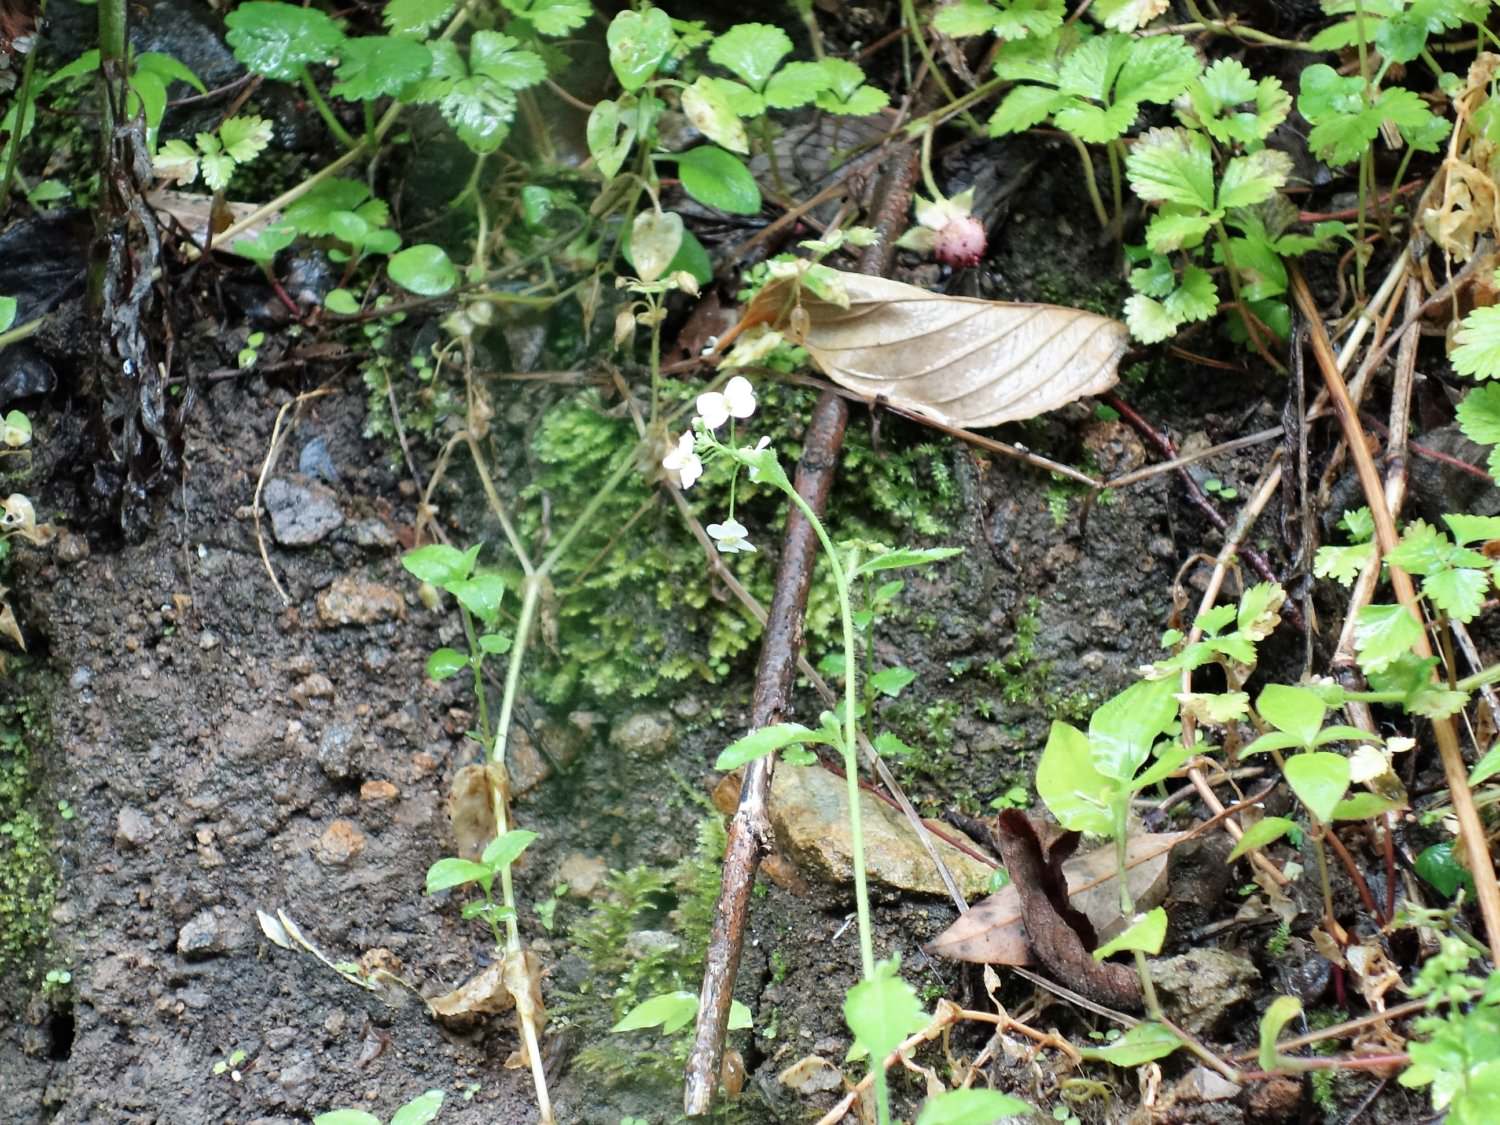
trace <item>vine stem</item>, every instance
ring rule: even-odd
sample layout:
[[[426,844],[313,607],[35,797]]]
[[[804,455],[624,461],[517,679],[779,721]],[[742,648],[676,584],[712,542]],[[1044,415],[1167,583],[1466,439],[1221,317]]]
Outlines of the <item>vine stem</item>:
[[[300,70],[300,80],[303,88],[314,107],[330,131],[346,149],[353,151],[362,148],[362,142],[355,139],[341,124],[304,66]]]
[[[1334,405],[1375,524],[1376,540],[1381,556],[1388,555],[1397,545],[1397,535],[1381,483],[1355,408],[1338,369],[1317,305],[1296,262],[1288,263],[1294,297],[1308,323],[1311,343]],[[1500,890],[1486,835],[1468,783],[1468,774],[1451,717],[1430,720],[1473,878],[1492,959],[1500,964]],[[1410,575],[1400,567],[1390,566],[1390,581],[1398,600],[1420,625],[1415,647],[1420,658],[1432,657],[1432,649]]]
[[[1076,149],[1084,172],[1086,189],[1102,229],[1107,230],[1111,229],[1111,220],[1104,203],[1097,183],[1090,155],[1082,141],[1073,134],[1064,132]]]

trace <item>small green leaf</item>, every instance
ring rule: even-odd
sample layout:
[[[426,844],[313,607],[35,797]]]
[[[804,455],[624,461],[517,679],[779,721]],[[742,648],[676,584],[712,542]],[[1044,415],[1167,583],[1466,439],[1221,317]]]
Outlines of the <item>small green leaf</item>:
[[[732,72],[754,91],[761,92],[783,58],[792,51],[792,42],[785,32],[772,25],[756,23],[734,25],[716,37],[707,51],[710,61]]]
[[[1012,1118],[1033,1114],[1035,1110],[1029,1103],[994,1090],[971,1088],[950,1090],[929,1098],[924,1103],[917,1119],[917,1125],[991,1125]]]
[[[533,841],[538,838],[536,832],[519,829],[513,829],[490,841],[484,850],[481,859],[481,864],[494,871],[498,871],[513,864]]]
[[[916,679],[916,673],[904,667],[893,667],[881,670],[870,677],[868,681],[869,687],[883,695],[893,698],[898,697],[905,688]]]
[[[894,959],[876,965],[875,975],[849,988],[844,1004],[844,1015],[858,1045],[863,1046],[875,1065],[882,1065],[885,1057],[909,1035],[926,1027],[929,1022],[912,986],[899,975],[899,961]]]
[[[674,212],[664,212],[651,208],[639,213],[633,221],[630,243],[630,257],[641,279],[647,282],[653,281],[662,276],[677,253],[683,239],[683,225],[681,217]]]
[[[682,109],[689,122],[709,140],[727,150],[743,154],[749,154],[748,139],[744,125],[732,107],[726,94],[708,76],[700,76],[692,85],[681,92]]]
[[[1126,783],[1149,758],[1155,742],[1176,719],[1178,707],[1174,694],[1177,685],[1171,678],[1138,682],[1113,697],[1098,708],[1090,719],[1088,740],[1091,760],[1095,769],[1103,776]]]
[[[1368,820],[1387,812],[1404,807],[1402,802],[1383,798],[1372,792],[1359,792],[1339,802],[1334,808],[1332,819],[1336,821],[1359,821]]]
[[[1402,605],[1374,605],[1363,607],[1358,614],[1355,631],[1355,641],[1361,667],[1367,673],[1381,671],[1413,648],[1422,635],[1422,626]]]
[[[324,307],[335,314],[349,316],[356,315],[360,308],[358,301],[348,289],[336,288],[328,293],[324,300]]]
[[[1162,1024],[1146,1021],[1130,1029],[1118,1039],[1104,1047],[1083,1049],[1080,1053],[1087,1059],[1103,1061],[1122,1068],[1136,1067],[1167,1056],[1182,1046],[1182,1042],[1175,1033]]]
[[[1332,820],[1335,809],[1350,785],[1350,761],[1342,755],[1324,751],[1311,751],[1286,759],[1284,770],[1287,782],[1299,799],[1319,821],[1328,822]]]
[[[753,1019],[749,1007],[737,1000],[732,1000],[729,1016],[726,1025],[727,1030],[750,1030],[753,1026]]]
[[[1279,839],[1295,829],[1295,823],[1287,817],[1265,817],[1245,830],[1240,839],[1235,845],[1227,858],[1226,862],[1233,862],[1251,850],[1262,848]]]
[[[606,37],[611,67],[626,92],[636,92],[651,78],[671,47],[674,37],[669,16],[661,9],[652,8],[644,12],[622,11],[611,21]]]
[[[237,59],[254,73],[284,81],[296,81],[306,63],[322,63],[337,54],[344,41],[343,31],[327,14],[315,8],[304,8],[271,0],[251,0],[238,5],[226,15],[227,40]]]
[[[1247,207],[1264,202],[1272,197],[1278,189],[1285,185],[1292,171],[1292,158],[1280,150],[1267,148],[1247,155],[1234,157],[1227,164],[1218,190],[1218,208],[1223,209]]]
[[[1113,836],[1116,825],[1109,805],[1118,796],[1119,788],[1111,779],[1098,771],[1091,760],[1089,736],[1064,722],[1054,721],[1035,775],[1035,784],[1038,795],[1063,827],[1106,837]]]
[[[1021,84],[1012,88],[1001,101],[988,122],[988,133],[992,138],[1022,132],[1039,125],[1068,103],[1068,98],[1050,87],[1028,84]]]
[[[1417,874],[1447,898],[1451,898],[1462,887],[1467,888],[1469,895],[1473,894],[1474,886],[1472,874],[1458,860],[1451,841],[1428,846],[1418,856],[1414,864]]]
[[[1500,772],[1500,743],[1495,743],[1475,765],[1469,776],[1469,782],[1470,786],[1476,786]]]
[[[1139,951],[1154,955],[1161,951],[1167,930],[1167,914],[1163,908],[1157,907],[1137,919],[1113,939],[1093,951],[1094,960],[1101,961],[1113,954],[1124,950]]]
[[[0,332],[6,331],[15,321],[18,309],[18,303],[16,298],[7,296],[0,296]]]
[[[483,864],[456,857],[447,857],[437,861],[429,868],[426,878],[426,893],[430,895],[445,890],[475,882],[483,883],[492,878],[492,870]]]
[[[940,547],[924,549],[899,549],[888,551],[861,562],[853,574],[857,577],[892,569],[925,566],[954,557],[962,553],[963,548],[953,547]]]
[[[387,269],[391,279],[404,288],[421,296],[433,297],[442,295],[452,290],[458,281],[457,272],[446,252],[436,244],[417,244],[400,251],[388,260]]]
[[[1481,379],[1500,378],[1500,306],[1482,306],[1473,310],[1465,316],[1455,338],[1456,346],[1449,357],[1456,373]]]
[[[1372,541],[1347,545],[1324,546],[1318,549],[1315,556],[1314,572],[1317,577],[1332,578],[1346,586],[1353,582],[1374,557],[1375,545]]]
[[[1259,1065],[1263,1071],[1274,1071],[1279,1066],[1276,1044],[1283,1027],[1302,1012],[1302,1002],[1294,996],[1278,996],[1268,1007],[1259,1024]]]
[[[790,744],[807,741],[806,737],[815,733],[805,726],[795,723],[782,723],[760,728],[737,740],[720,753],[714,764],[716,770],[729,771]]]
[[[848,60],[829,57],[819,63],[828,78],[828,85],[818,92],[813,101],[819,108],[834,114],[863,116],[875,113],[887,105],[890,97],[883,91],[865,84],[865,74],[858,65]],[[766,100],[771,101],[769,86]]]
[[[592,14],[593,7],[588,0],[500,0],[507,10],[523,18],[543,35],[555,37],[563,36],[584,26]]]
[[[318,1115],[313,1118],[313,1125],[381,1125],[380,1119],[364,1111],[348,1109],[339,1109]]]
[[[431,544],[406,553],[402,558],[403,567],[420,580],[441,587],[464,580],[470,575],[481,548],[478,543],[464,552],[445,544]]]
[[[1299,745],[1310,747],[1322,726],[1327,709],[1322,699],[1307,689],[1278,684],[1270,684],[1263,689],[1257,701],[1257,709],[1263,718],[1278,729],[1291,735]]]
[[[331,94],[345,99],[367,101],[385,97],[395,97],[417,82],[426,77],[432,66],[432,55],[426,44],[404,36],[364,36],[346,40],[340,50],[340,62],[336,72],[337,80],[330,89]]]
[[[664,1033],[671,1033],[683,1027],[696,1016],[698,1005],[698,994],[686,991],[677,991],[651,997],[632,1008],[624,1017],[611,1028],[611,1032],[619,1033],[661,1026]]]
[[[742,161],[716,145],[702,145],[677,155],[679,176],[684,190],[699,202],[729,213],[750,215],[757,214],[761,208],[761,195],[753,177]]]
[[[769,106],[779,109],[793,109],[810,104],[831,85],[831,77],[820,64],[811,62],[793,62],[784,66],[771,77],[764,90],[764,99]]]
[[[509,652],[513,643],[513,638],[509,635],[498,633],[486,633],[479,636],[478,645],[482,652],[492,655],[502,655]]]
[[[401,1106],[391,1118],[389,1125],[426,1125],[435,1119],[441,1110],[446,1092],[440,1089],[431,1089]]]
[[[429,656],[426,666],[426,675],[434,681],[442,681],[470,667],[470,660],[467,655],[451,648],[444,647],[436,650]]]
[[[498,574],[483,573],[444,587],[457,598],[462,606],[488,626],[492,628],[498,619],[499,609],[505,590],[505,580]]]
[[[619,171],[635,139],[637,115],[633,106],[623,109],[620,103],[606,99],[597,102],[591,111],[586,126],[586,140],[591,154],[601,174],[607,179],[612,179]]]
[[[384,24],[394,35],[424,37],[428,31],[443,22],[456,5],[456,0],[387,0],[382,15]]]

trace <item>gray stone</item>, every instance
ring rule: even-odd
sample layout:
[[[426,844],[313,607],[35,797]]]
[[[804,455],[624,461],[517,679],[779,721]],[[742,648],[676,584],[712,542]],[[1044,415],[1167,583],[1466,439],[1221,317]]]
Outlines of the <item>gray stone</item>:
[[[670,932],[653,930],[634,931],[626,937],[623,950],[633,958],[642,959],[654,955],[675,953],[681,946],[680,938]]]
[[[1222,950],[1209,948],[1194,950],[1177,956],[1150,962],[1152,978],[1168,1015],[1195,1036],[1212,1039],[1231,1031],[1230,1021],[1241,1007],[1253,1002],[1260,977],[1259,970],[1249,958]]]
[[[351,532],[356,544],[361,547],[379,549],[395,548],[399,544],[395,533],[383,520],[371,517],[359,521],[352,526]]]
[[[771,815],[778,850],[795,862],[804,876],[838,888],[851,888],[853,868],[846,781],[819,767],[800,767],[779,763],[772,780]],[[947,895],[941,878],[902,812],[862,791],[861,810],[867,875],[873,880],[904,891],[939,896]],[[962,890],[971,900],[986,895],[992,869],[934,836],[934,845]]]
[[[676,738],[676,731],[670,715],[664,712],[643,712],[624,717],[615,723],[610,732],[610,743],[616,749],[624,753],[652,757],[664,755],[674,746]]]
[[[177,952],[188,960],[197,960],[229,952],[233,946],[233,936],[226,921],[213,909],[202,910],[186,923],[179,932],[177,942]]]
[[[154,835],[154,829],[148,817],[138,809],[125,805],[118,813],[115,837],[117,842],[134,847],[140,847],[150,841]]]
[[[327,446],[326,440],[320,435],[308,441],[303,447],[299,457],[298,470],[310,479],[321,480],[330,484],[338,484],[340,479],[338,472]]]
[[[262,498],[265,508],[271,519],[273,536],[280,544],[291,546],[304,546],[319,542],[343,524],[344,519],[335,494],[325,486],[310,482],[302,482],[274,477],[264,488]]]
[[[333,724],[326,730],[319,742],[316,753],[318,765],[326,776],[332,781],[347,781],[357,776],[355,731],[352,727],[341,724]]]

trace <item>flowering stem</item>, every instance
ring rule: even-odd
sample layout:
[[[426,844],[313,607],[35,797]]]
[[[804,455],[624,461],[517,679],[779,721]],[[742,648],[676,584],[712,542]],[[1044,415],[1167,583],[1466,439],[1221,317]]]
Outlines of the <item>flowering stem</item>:
[[[845,698],[844,732],[840,750],[843,757],[848,791],[851,846],[863,979],[871,979],[875,973],[861,817],[861,796],[858,783],[857,742],[857,669],[851,599],[848,576],[822,523],[807,502],[794,488],[787,484],[782,487],[813,528],[829,560],[839,599],[844,642]]]

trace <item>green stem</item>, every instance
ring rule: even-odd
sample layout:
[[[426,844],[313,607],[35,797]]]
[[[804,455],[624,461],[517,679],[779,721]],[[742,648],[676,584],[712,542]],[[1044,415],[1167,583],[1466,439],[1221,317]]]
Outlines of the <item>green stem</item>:
[[[1064,133],[1076,148],[1084,172],[1086,189],[1102,229],[1109,230],[1111,221],[1101,196],[1095,176],[1091,157],[1086,147],[1079,138],[1070,133]]]
[[[361,147],[359,142],[354,139],[337,119],[332,110],[312,79],[305,66],[300,68],[300,79],[304,90],[325,124],[338,141],[348,150],[355,150]]]
[[[1123,195],[1122,191],[1121,156],[1123,149],[1123,142],[1117,138],[1107,145],[1109,160],[1114,211],[1114,226],[1116,239],[1120,239],[1123,223]]]
[[[460,613],[470,657],[478,713],[479,729],[482,744],[489,745],[491,736],[488,714],[487,693],[484,683],[482,669],[482,653],[478,643],[472,616],[464,606],[460,603]]]
[[[21,144],[28,131],[26,127],[26,115],[32,107],[32,83],[36,59],[40,53],[40,30],[35,35],[36,40],[26,57],[19,90],[15,102],[15,124],[6,147],[6,162],[4,170],[0,177],[0,214],[8,207],[10,193],[15,176]],[[43,24],[46,13],[46,2],[42,0],[38,7],[37,22],[39,29]]]
[[[1457,690],[1467,693],[1483,686],[1500,682],[1500,663],[1484,669],[1458,681],[1456,685]],[[0,342],[5,338],[0,335]],[[1404,694],[1400,697],[1404,699]]]
[[[951,105],[957,102],[957,98],[939,69],[928,45],[924,31],[917,18],[914,0],[902,0],[902,13],[903,23],[914,41],[925,65],[940,89]],[[983,129],[974,117],[966,109],[959,111],[966,124],[977,133],[984,133]]]
[[[912,137],[927,129],[933,128],[947,120],[951,116],[964,111],[969,107],[1012,83],[1013,79],[996,77],[986,81],[947,105],[923,115],[906,124],[905,129],[907,137]]]
[[[100,0],[97,16],[101,65],[113,62],[123,64],[127,58],[128,0]]]
[[[848,576],[821,521],[801,494],[788,482],[782,488],[812,526],[828,559],[839,598],[844,644],[845,685],[844,702],[845,710],[842,752],[846,775],[851,841],[862,970],[864,979],[874,978],[874,959],[862,831],[861,796],[858,782],[857,743],[857,669],[851,597]],[[872,1065],[879,1066],[882,1060],[872,1060]]]

